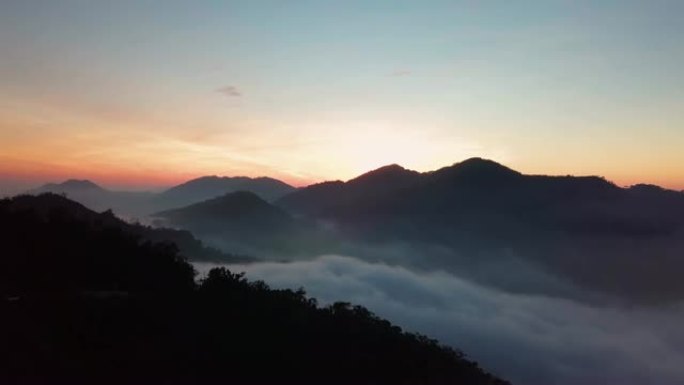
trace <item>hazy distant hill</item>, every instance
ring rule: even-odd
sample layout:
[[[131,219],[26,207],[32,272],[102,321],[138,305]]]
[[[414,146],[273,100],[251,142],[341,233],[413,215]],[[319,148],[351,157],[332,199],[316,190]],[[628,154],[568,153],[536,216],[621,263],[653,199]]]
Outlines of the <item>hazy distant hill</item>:
[[[264,282],[249,282],[243,276],[224,269],[214,269],[200,282],[195,282],[195,270],[169,245],[147,242],[110,213],[97,214],[77,203],[56,195],[42,195],[0,200],[0,325],[0,384],[122,384],[143,382],[153,384],[358,384],[362,385],[435,384],[506,385],[503,381],[489,374],[459,352],[426,337],[407,333],[362,307],[340,302],[322,308],[302,290],[272,290]]]
[[[288,193],[293,192],[295,188],[281,181],[272,178],[264,177],[255,178],[243,177],[229,177],[207,176],[188,181],[163,192],[157,197],[158,203],[167,208],[183,206],[223,195],[227,193],[238,191],[250,191],[265,200],[270,201],[277,199]]]
[[[85,205],[90,208],[99,211],[110,209],[123,216],[140,218],[157,211],[184,206],[237,191],[249,191],[267,200],[273,200],[295,190],[292,186],[275,179],[264,177],[257,178],[239,177],[226,177],[208,176],[191,180],[169,189],[160,193],[144,192],[118,191],[108,190],[88,180],[68,180],[62,183],[50,183],[33,190],[28,191],[29,194],[39,194],[47,192],[62,194]]]
[[[60,183],[49,183],[39,188],[39,190],[69,192],[96,191],[104,191],[104,189],[98,185],[88,180],[82,180],[70,179]]]
[[[232,231],[242,232],[261,231],[266,233],[279,230],[292,224],[293,220],[289,214],[283,210],[270,204],[253,193],[244,191],[230,193],[181,208],[163,211],[154,215],[158,217],[166,218],[172,223],[182,223],[189,228],[201,232],[211,231],[219,228],[223,231]]]
[[[321,240],[321,233],[315,226],[302,220],[294,218],[284,210],[267,202],[255,194],[247,191],[238,191],[180,208],[160,212],[152,215],[163,220],[163,224],[188,230],[213,244],[221,246],[222,249],[243,254],[249,254],[267,257],[276,254],[283,257],[312,251]]]
[[[64,195],[96,211],[103,211],[108,209],[112,209],[120,215],[127,217],[139,217],[143,216],[149,206],[153,203],[154,193],[146,192],[120,191],[114,191],[106,189],[89,180],[78,180],[73,179],[60,183],[49,183],[26,193],[35,195],[45,193],[52,193]]]

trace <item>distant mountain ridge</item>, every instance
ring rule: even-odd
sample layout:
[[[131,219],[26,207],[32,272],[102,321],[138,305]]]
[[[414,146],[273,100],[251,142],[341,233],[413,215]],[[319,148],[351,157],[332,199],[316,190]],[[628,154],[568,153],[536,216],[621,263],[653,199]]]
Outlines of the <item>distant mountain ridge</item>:
[[[351,215],[355,212],[369,212],[385,210],[404,211],[414,208],[432,209],[444,212],[453,209],[465,210],[494,208],[500,205],[511,208],[522,205],[527,207],[553,204],[566,200],[595,199],[602,200],[611,199],[629,193],[633,189],[623,189],[597,176],[559,176],[525,175],[488,159],[473,158],[433,171],[421,173],[404,169],[396,165],[383,167],[345,182],[325,182],[300,189],[279,199],[276,204],[294,213],[323,216]],[[459,202],[466,205],[458,208]]]
[[[143,217],[154,212],[184,206],[220,196],[234,191],[250,191],[268,201],[276,199],[297,189],[277,179],[266,177],[251,178],[247,177],[229,177],[207,176],[191,180],[170,188],[160,193],[131,191],[115,191],[104,188],[89,180],[70,179],[61,183],[50,183],[26,192],[35,195],[45,193],[52,193],[63,194],[95,210],[100,211],[111,209],[121,215],[132,217]]]
[[[487,227],[487,233],[505,235],[523,228],[536,228],[555,231],[576,232],[589,227],[594,234],[644,236],[670,233],[684,227],[684,194],[655,186],[643,185],[621,188],[603,178],[595,176],[559,176],[525,175],[493,161],[480,158],[473,158],[431,172],[419,173],[394,165],[380,168],[345,182],[325,182],[300,189],[279,199],[276,204],[294,214],[315,218],[332,220],[352,231],[363,234],[382,223],[386,226],[397,225],[397,221],[407,222],[401,228],[433,227],[437,224],[462,229],[471,228],[482,234],[478,228]],[[392,237],[400,236],[394,230],[390,231]],[[413,234],[401,233],[409,238]]]
[[[46,191],[55,190],[69,191],[84,190],[106,190],[92,181],[88,180],[69,179],[61,183],[49,183],[42,186],[37,189],[38,190]]]

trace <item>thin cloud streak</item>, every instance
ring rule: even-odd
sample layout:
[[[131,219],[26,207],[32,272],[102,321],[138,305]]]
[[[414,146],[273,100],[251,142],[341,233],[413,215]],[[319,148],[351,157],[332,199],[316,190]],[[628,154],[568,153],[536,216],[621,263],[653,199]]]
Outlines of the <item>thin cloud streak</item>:
[[[393,72],[392,71],[391,76],[396,77],[405,77],[413,75],[413,72],[409,70],[397,70]]]
[[[229,85],[220,88],[215,91],[227,97],[241,97],[242,93],[238,88],[234,86]]]

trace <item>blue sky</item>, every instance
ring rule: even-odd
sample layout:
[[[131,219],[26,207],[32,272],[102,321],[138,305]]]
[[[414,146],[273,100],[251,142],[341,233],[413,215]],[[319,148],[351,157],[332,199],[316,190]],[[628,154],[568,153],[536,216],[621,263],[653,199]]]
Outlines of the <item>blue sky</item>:
[[[0,128],[2,177],[41,179],[74,176],[96,178],[112,184],[129,184],[164,183],[202,174],[272,175],[297,183],[350,177],[375,167],[394,162],[419,170],[429,170],[473,156],[491,157],[527,173],[600,174],[623,185],[643,181],[684,189],[684,69],[684,3],[676,1],[232,1],[217,2],[160,1],[4,1],[0,7]]]

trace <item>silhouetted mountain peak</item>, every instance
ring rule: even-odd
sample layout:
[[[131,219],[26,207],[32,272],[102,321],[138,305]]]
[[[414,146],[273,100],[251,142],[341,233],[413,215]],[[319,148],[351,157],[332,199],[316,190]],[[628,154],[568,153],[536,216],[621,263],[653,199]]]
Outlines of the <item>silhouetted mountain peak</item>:
[[[177,189],[184,186],[199,185],[210,185],[227,183],[232,182],[240,182],[244,183],[253,182],[266,182],[289,186],[285,183],[276,179],[268,177],[261,177],[233,176],[235,177],[227,176],[207,175],[209,176],[203,176],[187,181],[169,189],[170,190]]]
[[[629,189],[636,192],[651,193],[657,193],[662,192],[667,190],[659,186],[651,184],[636,184],[631,186],[630,185]]]
[[[214,185],[223,181],[232,180],[233,178],[221,176],[213,175],[203,176],[196,178],[190,180],[173,187],[167,191],[172,191],[177,190],[191,186],[197,187],[201,186],[205,187]]]
[[[505,173],[512,174],[520,175],[520,173],[509,168],[497,162],[487,159],[478,157],[474,157],[465,160],[461,162],[455,164],[451,167],[461,170],[467,170],[473,172]]]
[[[91,181],[87,180],[70,179],[60,183],[50,183],[45,185],[40,188],[40,190],[79,190],[83,191],[88,190],[104,190],[103,188]]]
[[[206,182],[218,180],[226,177],[220,177],[216,175],[206,175],[208,176],[203,176],[195,178],[181,184],[181,185],[198,182]]]
[[[352,184],[362,182],[362,183],[375,181],[380,182],[385,182],[398,179],[417,178],[421,174],[415,171],[407,169],[397,164],[392,164],[367,172],[347,182]]]
[[[467,179],[471,181],[492,181],[490,182],[502,181],[522,176],[522,174],[494,161],[482,158],[474,157],[430,173],[434,176],[461,179]]]
[[[387,165],[368,172],[366,174],[376,173],[399,172],[410,171],[405,168],[395,163],[393,164]]]

